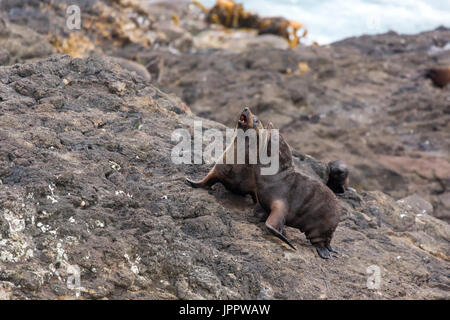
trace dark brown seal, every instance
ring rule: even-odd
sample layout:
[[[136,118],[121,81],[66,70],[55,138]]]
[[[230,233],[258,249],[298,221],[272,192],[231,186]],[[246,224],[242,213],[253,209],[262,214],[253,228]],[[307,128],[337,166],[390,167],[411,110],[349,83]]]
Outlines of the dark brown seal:
[[[283,231],[285,225],[296,228],[305,233],[308,240],[315,246],[319,256],[325,259],[331,258],[330,252],[338,253],[330,244],[335,230],[339,222],[340,216],[340,207],[337,199],[333,192],[322,183],[295,170],[290,147],[279,134],[279,169],[275,175],[262,175],[260,160],[254,168],[258,202],[268,215],[265,225],[273,234],[295,249],[288,239],[284,236]],[[263,135],[258,134],[259,142],[266,144],[269,156],[271,151],[271,131],[265,131]],[[266,129],[274,129],[270,122]]]
[[[193,187],[198,188],[209,188],[219,182],[223,184],[228,191],[244,196],[250,194],[255,204],[257,202],[256,193],[256,187],[252,165],[246,164],[236,164],[237,147],[236,136],[232,143],[227,148],[222,155],[222,163],[216,163],[207,175],[200,181],[194,181],[186,178],[187,182]],[[237,128],[245,131],[250,127],[256,127],[263,128],[259,119],[250,112],[249,108],[245,108],[241,114],[237,123]],[[233,164],[227,164],[227,157],[231,148],[234,148],[234,157]],[[246,149],[248,150],[248,145],[246,141]],[[248,156],[248,152],[245,154]]]
[[[339,160],[335,160],[328,163],[329,171],[329,176],[328,180],[327,185],[334,193],[339,194],[344,193],[347,188],[348,188],[349,184],[349,170],[347,166],[343,161]]]
[[[432,80],[434,85],[440,88],[444,88],[449,82],[450,84],[450,66],[446,66],[444,67],[440,67],[432,68],[427,72],[426,76]]]

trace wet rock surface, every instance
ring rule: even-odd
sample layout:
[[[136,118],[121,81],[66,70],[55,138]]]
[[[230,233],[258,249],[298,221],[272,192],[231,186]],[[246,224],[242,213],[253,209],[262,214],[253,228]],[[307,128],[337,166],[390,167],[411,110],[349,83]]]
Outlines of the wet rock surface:
[[[417,197],[399,202],[380,191],[347,192],[340,197],[343,214],[332,244],[343,253],[327,261],[320,259],[313,248],[298,230],[287,228],[287,234],[297,248],[295,252],[268,233],[263,224],[254,215],[251,199],[232,195],[218,184],[210,191],[189,188],[184,181],[185,176],[199,178],[209,171],[209,165],[175,165],[171,160],[171,151],[176,142],[171,140],[173,130],[183,128],[193,131],[193,120],[202,120],[205,128],[226,129],[222,124],[194,116],[180,98],[165,93],[135,73],[127,71],[109,59],[98,55],[83,60],[58,55],[43,60],[0,68],[0,299],[76,298],[78,291],[69,285],[79,269],[80,277],[79,299],[202,299],[268,299],[358,299],[449,298],[449,224],[422,211],[428,207],[426,201]],[[326,175],[326,165],[299,151],[295,151],[297,165],[319,176]],[[368,269],[379,268],[381,277],[380,288],[368,289]],[[268,116],[270,111],[260,109],[256,111]],[[198,109],[195,99],[190,105]],[[306,127],[302,132],[315,131]]]

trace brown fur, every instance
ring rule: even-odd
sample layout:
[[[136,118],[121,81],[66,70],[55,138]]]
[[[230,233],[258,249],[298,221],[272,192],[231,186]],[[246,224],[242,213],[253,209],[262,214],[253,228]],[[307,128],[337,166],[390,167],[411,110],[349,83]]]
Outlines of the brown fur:
[[[447,67],[439,67],[433,68],[428,71],[427,76],[428,77],[432,80],[434,85],[440,88],[444,88],[449,82],[450,84],[450,66],[445,66]]]
[[[265,226],[274,234],[292,247],[292,245],[283,234],[283,229],[285,225],[296,228],[305,233],[308,240],[315,246],[320,257],[325,258],[331,258],[330,252],[338,252],[330,246],[333,234],[339,222],[340,216],[340,209],[338,201],[333,192],[322,183],[295,171],[292,159],[292,154],[289,146],[280,134],[279,139],[279,154],[280,168],[275,175],[260,175],[261,164],[255,165],[255,177],[258,201],[262,207],[268,214]],[[268,143],[268,152],[270,152],[270,133],[266,138],[259,137],[259,143]],[[266,129],[272,129],[274,125],[270,123]]]
[[[333,192],[338,194],[340,193],[344,193],[347,188],[348,188],[349,184],[349,172],[348,168],[346,164],[340,160],[336,160],[328,163],[328,166],[330,171],[328,180],[327,185]]]
[[[221,164],[217,163],[214,166],[206,176],[200,181],[193,181],[187,178],[187,182],[192,186],[198,188],[210,188],[216,183],[220,182],[224,185],[226,189],[236,194],[244,196],[248,194],[252,197],[254,203],[257,203],[256,188],[252,165],[248,164],[236,164],[237,160],[237,149],[236,136],[232,143],[226,149],[222,155],[223,160]],[[239,119],[236,127],[244,130],[244,131],[248,129],[248,122],[253,126],[253,121],[255,120],[255,116],[250,112],[248,108],[245,108],[241,116],[248,110],[247,120],[247,124],[242,124]],[[226,161],[227,157],[231,148],[234,148],[234,164],[227,164]],[[262,129],[262,123],[258,120],[258,126]],[[246,143],[246,147],[248,151],[248,146]]]

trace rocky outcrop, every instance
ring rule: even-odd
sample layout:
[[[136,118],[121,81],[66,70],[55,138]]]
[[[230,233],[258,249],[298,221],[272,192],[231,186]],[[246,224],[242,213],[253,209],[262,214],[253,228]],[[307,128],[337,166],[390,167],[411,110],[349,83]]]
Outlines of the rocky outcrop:
[[[282,132],[291,146],[325,162],[342,158],[350,167],[350,185],[359,190],[381,190],[397,199],[416,193],[432,203],[434,216],[449,221],[450,217],[450,126],[450,87],[440,88],[435,86],[427,76],[428,69],[438,65],[450,65],[450,29],[440,28],[434,31],[408,36],[391,33],[347,39],[328,46],[301,47],[294,50],[278,49],[271,45],[241,49],[240,53],[227,50],[175,54],[163,49],[138,53],[138,59],[144,62],[158,60],[164,65],[164,73],[155,83],[165,91],[174,93],[185,101],[196,114],[231,126],[242,105],[248,105],[263,119],[270,119]]]
[[[0,299],[49,298],[102,298],[190,299],[199,298],[240,299],[296,299],[300,298],[323,299],[449,298],[449,224],[428,215],[426,201],[414,197],[398,201],[379,191],[346,192],[340,199],[344,214],[333,241],[342,254],[328,261],[320,259],[306,239],[298,230],[287,228],[287,234],[298,249],[293,251],[267,232],[263,223],[253,216],[251,199],[232,195],[219,185],[210,191],[192,189],[184,183],[184,176],[199,177],[208,172],[208,165],[175,165],[171,160],[171,151],[176,142],[171,140],[172,131],[181,127],[192,131],[193,120],[202,120],[205,128],[225,129],[221,124],[194,116],[181,100],[158,89],[135,74],[126,71],[110,60],[97,56],[86,59],[73,59],[67,56],[54,56],[45,60],[0,68]],[[297,164],[320,174],[326,166],[313,158],[295,151]],[[369,286],[373,270],[380,270],[380,288]],[[80,289],[73,286],[77,269],[80,273]],[[269,112],[260,106],[258,112],[268,116]],[[195,98],[191,104],[198,109]]]

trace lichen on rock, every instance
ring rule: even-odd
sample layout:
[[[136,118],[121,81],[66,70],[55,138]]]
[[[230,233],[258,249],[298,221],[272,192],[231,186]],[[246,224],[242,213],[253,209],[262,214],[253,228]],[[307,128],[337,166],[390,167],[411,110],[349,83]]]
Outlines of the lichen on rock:
[[[262,222],[254,217],[251,200],[232,195],[219,185],[211,191],[193,189],[184,183],[185,175],[199,177],[208,172],[208,165],[175,165],[170,158],[173,145],[171,134],[177,127],[192,130],[194,120],[202,120],[207,128],[225,129],[221,124],[194,116],[179,100],[161,91],[137,75],[123,69],[108,58],[95,56],[85,59],[74,59],[64,55],[56,55],[40,61],[0,68],[0,212],[0,299],[46,298],[120,299],[129,298],[166,299],[254,299],[385,298],[447,298],[450,286],[448,275],[450,229],[447,223],[404,206],[382,192],[346,192],[340,199],[344,214],[335,234],[334,244],[343,254],[327,262],[318,258],[313,248],[298,230],[287,227],[287,233],[298,249],[294,252],[267,233]],[[322,176],[326,166],[313,158],[296,152],[299,163]],[[372,290],[367,287],[367,267],[377,265],[381,271],[381,288]],[[79,269],[80,287],[68,286],[77,274]]]

